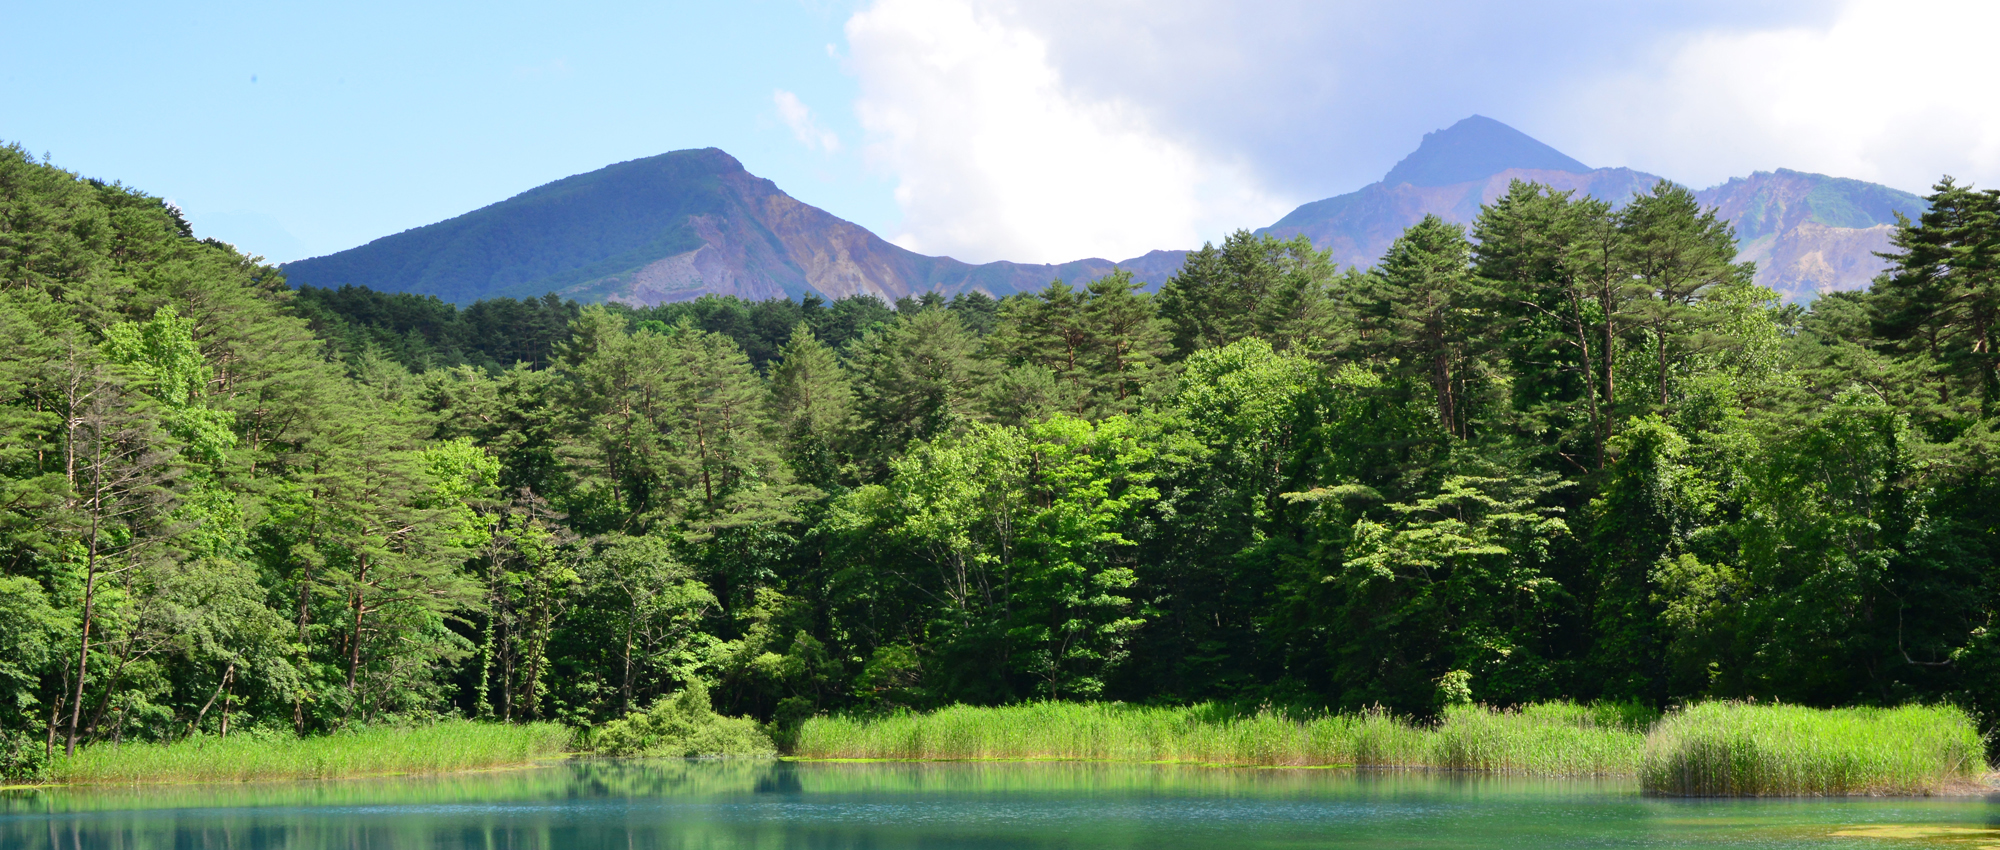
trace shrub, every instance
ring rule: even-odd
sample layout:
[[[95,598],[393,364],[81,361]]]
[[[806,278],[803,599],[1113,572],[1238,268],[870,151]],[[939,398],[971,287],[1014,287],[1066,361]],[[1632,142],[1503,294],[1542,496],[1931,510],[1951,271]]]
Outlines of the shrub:
[[[46,744],[27,731],[0,731],[0,784],[10,781],[21,782],[31,782],[45,779],[50,762],[46,757]]]
[[[592,744],[599,753],[616,756],[772,756],[777,752],[772,740],[752,720],[722,716],[713,711],[706,687],[695,680],[678,693],[661,699],[648,711],[636,711],[604,725],[593,735]]]

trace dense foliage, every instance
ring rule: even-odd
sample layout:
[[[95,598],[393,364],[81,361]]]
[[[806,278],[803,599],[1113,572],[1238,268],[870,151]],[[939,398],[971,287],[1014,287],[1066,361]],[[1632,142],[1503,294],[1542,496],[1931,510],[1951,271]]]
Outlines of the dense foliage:
[[[1436,713],[1451,703],[1757,697],[1821,705],[1943,700],[1990,712],[2000,695],[1994,645],[1999,298],[1994,255],[2000,195],[1942,183],[1872,292],[1831,294],[1802,312],[1753,284],[1727,225],[1666,183],[1620,207],[1518,183],[1465,230],[1432,217],[1408,229],[1373,270],[1341,272],[1309,244],[1238,235],[1196,253],[1156,297],[1121,275],[1002,300],[699,301],[644,310],[538,301],[483,302],[460,312],[434,300],[349,289],[290,291],[275,270],[192,234],[171,206],[130,188],[85,180],[7,147],[0,159],[0,756],[16,771],[79,741],[171,739],[244,727],[305,732],[436,715],[602,724],[698,686],[722,713],[788,721],[834,709],[1053,699],[1220,700]]]

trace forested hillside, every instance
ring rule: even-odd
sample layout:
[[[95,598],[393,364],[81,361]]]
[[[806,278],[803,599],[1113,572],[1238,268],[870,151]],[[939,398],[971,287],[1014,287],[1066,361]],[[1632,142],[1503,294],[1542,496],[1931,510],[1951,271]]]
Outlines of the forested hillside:
[[[1752,697],[1820,705],[1948,700],[1990,715],[2000,700],[1996,647],[1996,362],[1995,194],[1940,183],[1927,215],[1895,236],[1900,259],[1874,289],[1785,308],[1739,264],[1731,230],[1667,183],[1619,208],[1518,183],[1463,229],[1432,216],[1403,232],[1373,270],[1340,272],[1308,243],[1239,235],[1200,251],[1153,297],[1122,274],[1003,300],[699,301],[641,311],[543,300],[449,304],[355,289],[290,291],[277,271],[193,235],[171,206],[134,189],[82,179],[8,146],[0,155],[0,755],[14,769],[78,742],[165,739],[246,729],[307,732],[438,715],[598,724],[699,679],[723,711],[788,722],[817,712],[1029,699],[1230,700],[1432,714],[1454,692],[1496,705],[1559,697],[1666,703],[1698,697]]]

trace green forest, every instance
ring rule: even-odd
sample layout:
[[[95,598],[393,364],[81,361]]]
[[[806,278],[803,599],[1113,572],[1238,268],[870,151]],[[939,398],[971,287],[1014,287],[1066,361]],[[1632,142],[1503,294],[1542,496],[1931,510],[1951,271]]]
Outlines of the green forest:
[[[1985,717],[2000,709],[2000,434],[2000,193],[1940,181],[1872,288],[1787,307],[1753,281],[1730,226],[1668,182],[1618,205],[1518,182],[1466,228],[1431,217],[1405,231],[1373,269],[1340,269],[1310,244],[1239,233],[1197,252],[1155,296],[1122,274],[1022,295],[746,302],[719,297],[644,309],[540,299],[471,304],[353,288],[291,290],[278,269],[193,232],[172,205],[132,187],[83,178],[11,146],[0,148],[0,772],[21,773],[79,745],[240,733],[301,734],[442,717],[600,725],[699,682],[719,710],[784,727],[815,715],[1055,700],[1384,709],[1422,719],[1467,699],[1499,707],[1560,698],[1665,706],[1716,697],[1830,706],[1950,702]]]

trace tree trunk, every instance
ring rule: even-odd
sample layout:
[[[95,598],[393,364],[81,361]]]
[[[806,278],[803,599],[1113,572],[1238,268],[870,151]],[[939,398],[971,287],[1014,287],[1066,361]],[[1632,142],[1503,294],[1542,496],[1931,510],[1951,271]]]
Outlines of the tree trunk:
[[[361,561],[361,567],[356,577],[356,584],[353,594],[353,616],[352,637],[349,648],[349,663],[347,681],[347,690],[351,696],[356,692],[365,614],[365,584],[368,567],[364,557]]]
[[[501,655],[502,659],[502,697],[503,711],[502,718],[503,722],[511,722],[513,706],[512,678],[514,657],[512,652],[507,650],[503,646]],[[511,640],[511,632],[503,635]]]
[[[122,682],[122,678],[132,659],[132,649],[133,641],[129,637],[122,645],[117,664],[113,669],[112,674],[107,680],[106,694],[88,723],[82,724],[81,728],[91,733],[100,728],[103,717],[115,701],[115,691]]]
[[[630,711],[632,669],[631,654],[633,642],[633,632],[634,626],[632,621],[628,621],[628,625],[624,637],[622,661],[622,679],[620,695],[621,700],[619,716],[623,716]],[[632,615],[635,622],[638,615],[636,609]]]
[[[53,746],[61,712],[68,694],[67,682],[65,682],[64,687],[52,702],[47,734],[47,742],[45,746],[45,760],[53,758]]]
[[[199,711],[196,717],[190,723],[184,738],[191,737],[198,730],[199,724],[205,717],[206,713],[214,704],[217,698],[226,691],[233,677],[234,667],[233,661],[227,667],[219,682],[217,688]]]
[[[539,677],[542,670],[545,648],[545,633],[544,619],[538,611],[534,616],[531,626],[527,673],[523,695],[527,717],[531,720],[539,720]]]
[[[97,563],[97,518],[93,515],[91,545],[87,556],[86,585],[83,603],[83,611],[78,660],[66,747],[66,755],[73,756],[75,752],[84,690],[94,605],[94,597]]]
[[[1615,388],[1615,328],[1612,316],[1613,302],[1610,284],[1608,280],[1600,290],[1599,303],[1605,315],[1603,326],[1603,371],[1604,405],[1603,431],[1600,437],[1600,444],[1607,444],[1615,425],[1615,407],[1616,403]]]
[[[312,579],[312,565],[309,559],[303,564],[299,593],[297,625],[298,629],[298,641],[302,651],[309,654],[308,634],[310,595]],[[295,734],[304,735],[303,695],[294,695],[294,716]]]
[[[1573,284],[1569,289],[1573,327],[1578,342],[1581,361],[1581,369],[1585,385],[1588,412],[1595,453],[1596,467],[1601,470],[1604,465],[1604,446],[1598,392],[1597,377],[1591,351],[1588,329],[1584,319],[1581,298]]]
[[[1655,327],[1658,375],[1658,383],[1659,403],[1663,414],[1668,404],[1667,357],[1665,330],[1665,323],[1659,323]]]
[[[1441,346],[1439,352],[1434,356],[1433,379],[1437,395],[1437,408],[1443,425],[1449,434],[1455,437],[1462,437],[1457,424],[1451,373],[1448,353]]]
[[[491,712],[490,698],[491,694],[490,674],[493,658],[494,616],[489,613],[484,624],[480,652],[480,675],[475,697],[476,701],[475,715],[482,718],[490,716]]]

